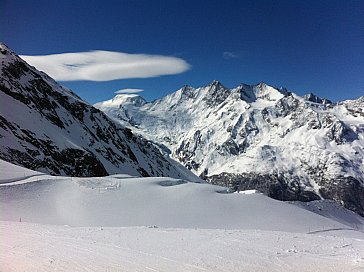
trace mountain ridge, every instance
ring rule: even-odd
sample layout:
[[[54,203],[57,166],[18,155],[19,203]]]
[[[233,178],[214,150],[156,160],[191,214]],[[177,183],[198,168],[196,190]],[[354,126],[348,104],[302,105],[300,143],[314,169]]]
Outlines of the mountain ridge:
[[[0,51],[0,158],[7,161],[35,170],[56,175],[83,176],[103,176],[122,172],[139,176],[173,176],[177,178],[196,179],[195,175],[180,170],[180,166],[162,155],[153,143],[133,134],[130,129],[124,127],[114,121],[99,110],[88,104],[70,90],[60,85],[44,73],[37,70],[25,62],[5,45],[1,43]]]

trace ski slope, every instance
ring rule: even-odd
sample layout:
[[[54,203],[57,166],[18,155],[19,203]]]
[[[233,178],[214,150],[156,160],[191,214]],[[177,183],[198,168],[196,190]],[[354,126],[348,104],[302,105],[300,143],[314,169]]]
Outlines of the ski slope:
[[[196,183],[170,178],[143,178],[126,175],[117,175],[100,178],[81,178],[51,177],[0,161],[0,271],[283,271],[348,271],[364,269],[364,220],[354,213],[324,201],[313,202],[311,206],[277,201],[255,192],[241,193],[227,193],[226,188],[203,183]],[[315,213],[315,208],[319,209],[324,216]]]
[[[134,227],[102,228],[55,226],[0,221],[0,271],[177,271],[303,271],[361,271],[364,267],[364,246],[363,239],[346,237],[331,236],[327,234],[310,234],[252,230],[192,229]],[[344,231],[334,235],[347,235]]]

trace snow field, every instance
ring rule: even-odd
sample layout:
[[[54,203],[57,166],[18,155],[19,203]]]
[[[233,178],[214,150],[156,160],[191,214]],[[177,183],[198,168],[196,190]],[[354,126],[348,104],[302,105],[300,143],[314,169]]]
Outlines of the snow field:
[[[333,202],[323,201],[312,202],[308,204],[280,202],[253,191],[242,193],[227,193],[227,189],[222,187],[170,178],[141,178],[123,174],[100,178],[84,178],[54,177],[9,164],[0,161],[0,169],[6,169],[4,177],[0,176],[0,271],[326,271],[360,271],[364,269],[364,220],[354,213],[338,207]]]
[[[356,238],[325,236],[318,234],[299,234],[283,232],[252,230],[182,229],[135,227],[121,228],[87,227],[83,228],[0,221],[0,271],[7,271],[177,271],[303,271],[363,271],[364,267],[364,240]]]

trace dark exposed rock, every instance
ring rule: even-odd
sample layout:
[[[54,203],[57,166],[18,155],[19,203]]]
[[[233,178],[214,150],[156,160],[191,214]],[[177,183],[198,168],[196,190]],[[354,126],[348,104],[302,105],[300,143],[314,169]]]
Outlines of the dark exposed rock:
[[[240,174],[222,173],[218,175],[207,176],[203,176],[209,183],[217,185],[229,187],[234,191],[239,191],[255,189],[263,193],[268,196],[278,200],[292,201],[294,200],[307,201],[317,200],[321,198],[312,191],[308,191],[301,187],[299,181],[283,178],[285,177],[274,174],[262,174],[248,173]]]
[[[320,189],[319,191],[322,196],[326,199],[331,199],[336,201],[343,205],[346,208],[356,212],[364,217],[364,188],[362,184],[356,179],[352,177],[338,177],[333,180],[326,181]]]
[[[305,100],[316,103],[325,105],[330,104],[331,104],[333,103],[329,100],[325,98],[321,98],[311,93],[309,94],[308,94],[304,96]]]
[[[204,99],[205,101],[208,106],[215,106],[221,104],[230,94],[231,93],[230,90],[226,89],[220,82],[216,81],[214,81],[211,85],[209,90],[208,93]]]

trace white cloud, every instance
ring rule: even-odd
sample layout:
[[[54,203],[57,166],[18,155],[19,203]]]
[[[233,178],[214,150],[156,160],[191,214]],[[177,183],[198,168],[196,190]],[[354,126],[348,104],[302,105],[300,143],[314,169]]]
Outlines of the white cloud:
[[[239,55],[237,53],[229,51],[225,51],[224,53],[223,51],[223,58],[228,59],[239,58]]]
[[[184,60],[179,58],[159,55],[137,54],[131,54],[119,52],[105,51],[89,51],[91,52],[68,53],[38,56],[28,56],[22,55],[21,57],[30,64],[34,66],[39,70],[43,71],[56,80],[61,81],[74,81],[78,80],[99,81],[106,81],[118,79],[158,77],[159,76],[177,74],[184,72],[190,69],[190,65]]]
[[[133,89],[127,88],[129,89],[123,89],[116,91],[115,90],[115,94],[130,94],[139,93],[145,91],[142,89]]]

